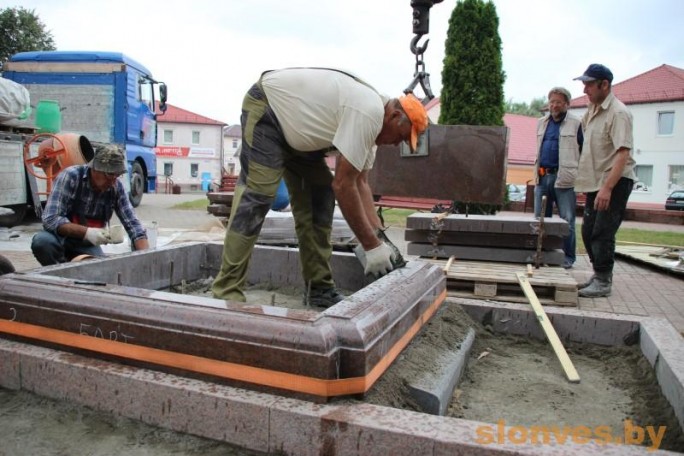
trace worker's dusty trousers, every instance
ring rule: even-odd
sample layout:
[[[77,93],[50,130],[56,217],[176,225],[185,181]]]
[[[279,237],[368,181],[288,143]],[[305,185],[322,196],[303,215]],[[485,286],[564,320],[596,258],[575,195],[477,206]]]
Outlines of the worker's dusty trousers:
[[[582,227],[582,238],[595,274],[612,274],[614,263],[616,234],[624,218],[627,202],[633,188],[633,179],[622,177],[613,188],[608,209],[601,211],[594,210],[594,203],[598,192],[587,192]]]
[[[280,179],[284,177],[289,193],[295,224],[304,281],[315,288],[326,288],[334,286],[330,264],[332,249],[330,238],[335,201],[332,189],[332,176],[322,152],[295,152],[287,145],[278,122],[260,87],[255,83],[244,99],[241,121],[243,137],[240,156],[241,169],[233,200],[232,208],[224,242],[221,268],[213,284],[212,291],[215,298],[245,301],[244,291],[250,259],[266,216],[274,200]]]
[[[92,245],[87,241],[72,238],[68,238],[46,231],[40,231],[32,238],[31,248],[35,257],[42,266],[58,264],[68,262],[80,255],[88,255],[98,257],[106,256],[101,247]]]

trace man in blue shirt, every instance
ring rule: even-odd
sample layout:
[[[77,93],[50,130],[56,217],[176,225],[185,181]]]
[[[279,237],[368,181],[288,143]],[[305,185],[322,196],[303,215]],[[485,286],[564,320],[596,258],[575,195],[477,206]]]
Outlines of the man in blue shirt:
[[[567,269],[572,268],[576,258],[575,216],[576,210],[576,196],[574,187],[583,140],[583,135],[580,119],[567,112],[571,97],[570,92],[563,87],[554,87],[548,92],[549,113],[537,121],[537,146],[535,200],[535,217],[540,217],[542,197],[546,195],[545,217],[551,217],[554,203],[556,204],[560,217],[569,223],[569,234],[564,240],[563,248],[565,255],[563,267]]]
[[[114,145],[102,145],[96,147],[94,159],[89,164],[72,166],[61,171],[56,177],[42,216],[44,230],[34,236],[31,247],[35,257],[43,266],[67,262],[81,255],[104,256],[101,245],[116,241],[110,237],[109,221],[114,211],[117,215],[131,240],[134,250],[143,250],[149,248],[146,231],[136,216],[122,182],[117,178],[126,172],[126,160],[123,150]]]

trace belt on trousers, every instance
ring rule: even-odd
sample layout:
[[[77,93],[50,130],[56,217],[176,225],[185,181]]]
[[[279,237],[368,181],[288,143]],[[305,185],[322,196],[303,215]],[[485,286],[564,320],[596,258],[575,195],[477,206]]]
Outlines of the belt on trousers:
[[[540,167],[539,166],[538,171],[539,176],[544,176],[548,174],[556,174],[558,170],[558,168],[550,168]]]

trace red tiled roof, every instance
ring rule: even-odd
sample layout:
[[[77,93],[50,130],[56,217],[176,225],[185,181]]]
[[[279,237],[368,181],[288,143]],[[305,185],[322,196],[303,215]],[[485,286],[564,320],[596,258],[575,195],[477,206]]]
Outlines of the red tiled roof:
[[[536,156],[536,129],[538,118],[516,114],[506,113],[504,116],[504,123],[509,129],[508,160],[509,164],[530,165],[534,164]]]
[[[431,108],[439,104],[440,104],[440,97],[436,97],[432,99],[425,105],[425,107],[426,111],[430,111]]]
[[[167,103],[167,109],[163,116],[157,108],[157,122],[162,123],[183,123],[194,124],[217,125],[225,126],[227,124],[183,109]]]
[[[614,85],[611,90],[617,98],[627,105],[632,104],[639,104],[678,101],[684,100],[684,69],[664,64],[658,67]],[[573,99],[570,104],[571,108],[587,107],[588,103],[588,99],[585,94],[584,96]]]

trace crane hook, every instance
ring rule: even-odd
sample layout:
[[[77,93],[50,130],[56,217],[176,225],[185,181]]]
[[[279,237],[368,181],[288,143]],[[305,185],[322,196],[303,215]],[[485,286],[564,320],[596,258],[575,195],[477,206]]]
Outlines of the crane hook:
[[[419,40],[422,38],[423,34],[417,34],[411,41],[410,45],[410,49],[413,54],[416,55],[420,55],[424,53],[428,47],[429,39],[427,39],[423,45],[419,47],[420,46],[417,46]]]

